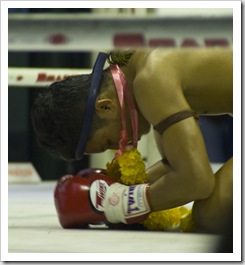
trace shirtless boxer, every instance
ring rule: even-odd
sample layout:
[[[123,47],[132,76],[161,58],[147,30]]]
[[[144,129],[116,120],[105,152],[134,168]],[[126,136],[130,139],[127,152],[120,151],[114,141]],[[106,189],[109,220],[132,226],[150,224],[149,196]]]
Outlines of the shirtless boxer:
[[[198,231],[217,232],[223,232],[229,223],[232,212],[232,172],[232,158],[214,175],[211,169],[204,142],[197,120],[198,114],[213,115],[232,113],[233,109],[233,79],[232,50],[227,48],[191,49],[162,49],[148,50],[142,49],[120,55],[120,51],[111,52],[110,63],[117,63],[124,74],[129,87],[136,103],[139,119],[139,137],[149,132],[151,124],[154,128],[156,140],[160,152],[164,159],[159,161],[148,169],[150,202],[153,211],[157,211],[176,207],[194,201],[193,215]],[[66,80],[52,84],[49,89],[45,90],[34,105],[32,116],[39,143],[47,148],[52,153],[64,159],[75,159],[75,154],[82,126],[81,118],[84,112],[89,87],[92,75],[71,77]],[[120,108],[112,77],[110,72],[107,68],[103,74],[99,93],[96,99],[92,125],[88,140],[83,152],[88,154],[102,152],[108,149],[117,149],[120,138],[121,123]],[[129,138],[132,139],[131,123],[129,113],[127,113],[127,119]],[[117,62],[118,55],[126,60]]]

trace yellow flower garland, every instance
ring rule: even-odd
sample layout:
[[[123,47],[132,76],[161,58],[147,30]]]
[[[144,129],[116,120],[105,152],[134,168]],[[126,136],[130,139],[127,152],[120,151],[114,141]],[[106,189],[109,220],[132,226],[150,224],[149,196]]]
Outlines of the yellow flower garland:
[[[139,184],[147,182],[147,175],[145,172],[145,165],[138,150],[135,147],[130,150],[126,151],[120,156],[116,159],[111,162],[112,163],[108,162],[106,166],[107,168],[107,175],[113,178],[120,183],[126,185],[130,185]],[[155,212],[150,213],[148,216],[143,222],[144,227],[150,230],[178,231],[182,231],[189,232],[194,230],[194,224],[192,219],[191,210],[189,210],[185,207],[179,207],[171,209]]]

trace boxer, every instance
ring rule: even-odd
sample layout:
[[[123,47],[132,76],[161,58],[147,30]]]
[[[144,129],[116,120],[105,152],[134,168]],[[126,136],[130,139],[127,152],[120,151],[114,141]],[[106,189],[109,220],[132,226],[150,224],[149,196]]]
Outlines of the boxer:
[[[197,121],[199,115],[218,115],[233,112],[233,57],[232,50],[228,48],[182,48],[180,49],[141,49],[133,51],[112,51],[109,55],[104,55],[111,65],[102,70],[105,58],[98,60],[91,74],[70,77],[62,81],[51,84],[49,88],[43,90],[33,106],[32,115],[33,124],[37,134],[38,142],[52,154],[65,160],[81,159],[84,153],[89,154],[100,152],[110,149],[119,149],[121,126],[121,110],[111,67],[116,65],[124,78],[135,103],[138,116],[138,138],[149,132],[151,125],[154,129],[156,141],[163,160],[157,162],[147,170],[149,187],[149,202],[152,212],[176,207],[194,201],[193,216],[199,231],[216,232],[224,231],[232,211],[232,159],[231,157],[215,175],[212,171],[202,135]],[[133,140],[130,111],[126,108],[126,122],[129,141]]]

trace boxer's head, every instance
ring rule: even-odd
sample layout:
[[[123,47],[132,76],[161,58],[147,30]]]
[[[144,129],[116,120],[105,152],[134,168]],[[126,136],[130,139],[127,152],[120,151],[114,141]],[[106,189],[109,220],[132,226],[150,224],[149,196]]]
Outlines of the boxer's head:
[[[31,115],[33,124],[37,137],[38,143],[49,151],[53,155],[57,157],[70,160],[74,158],[75,151],[81,131],[82,124],[84,119],[84,111],[88,97],[91,80],[91,74],[87,75],[72,76],[62,81],[56,82],[52,84],[47,88],[44,88],[42,92],[40,93],[33,106]],[[91,131],[95,131],[103,125],[103,121],[94,113]],[[104,72],[101,82],[105,84],[104,89],[106,86],[108,73]]]
[[[80,138],[83,137],[83,127],[87,127],[86,122],[84,126],[85,111],[90,93],[93,74],[67,77],[69,78],[52,84],[40,93],[33,106],[31,115],[33,124],[37,137],[38,143],[49,151],[54,156],[67,160],[77,159],[76,152]],[[118,109],[118,102],[112,78],[108,67],[102,73],[97,94],[92,117],[91,129],[89,129],[88,144],[80,149],[86,153],[95,153],[104,151],[106,149],[117,149],[120,135],[121,125],[119,116],[120,112]],[[111,53],[108,59],[109,63],[117,63],[121,65],[128,61],[131,55],[127,54],[123,56],[119,51],[115,53]]]

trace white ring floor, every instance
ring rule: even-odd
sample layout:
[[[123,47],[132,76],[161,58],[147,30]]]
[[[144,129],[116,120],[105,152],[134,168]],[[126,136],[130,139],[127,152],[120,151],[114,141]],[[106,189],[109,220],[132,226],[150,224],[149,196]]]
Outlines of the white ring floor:
[[[62,228],[59,223],[56,212],[53,199],[53,192],[56,182],[47,181],[36,184],[13,184],[9,186],[8,247],[9,253],[202,253],[215,252],[219,239],[218,235],[197,234],[173,232],[140,231],[130,230],[112,230],[105,228],[95,228],[76,230],[71,229],[67,230]]]

